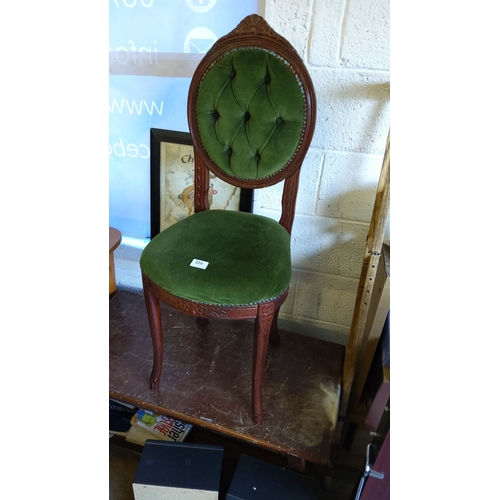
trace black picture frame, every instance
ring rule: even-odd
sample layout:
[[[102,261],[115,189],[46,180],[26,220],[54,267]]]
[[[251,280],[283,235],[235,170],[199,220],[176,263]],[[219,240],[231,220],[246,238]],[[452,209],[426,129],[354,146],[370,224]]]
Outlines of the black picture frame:
[[[178,219],[191,215],[193,208],[190,204],[190,197],[185,192],[191,193],[194,188],[190,184],[189,177],[194,178],[194,166],[192,141],[189,133],[155,128],[150,128],[150,239],[155,236]],[[253,190],[236,188],[226,183],[211,173],[211,177],[220,189],[220,193],[227,196],[228,208],[252,213],[253,205]],[[166,215],[166,204],[171,207],[170,215]],[[179,159],[165,165],[172,156]]]

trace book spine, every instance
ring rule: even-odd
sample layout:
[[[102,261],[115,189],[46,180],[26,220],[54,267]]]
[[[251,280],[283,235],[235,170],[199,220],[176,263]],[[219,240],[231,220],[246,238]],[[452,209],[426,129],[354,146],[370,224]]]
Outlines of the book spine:
[[[139,410],[131,419],[131,425],[139,428],[150,433],[153,438],[178,442],[182,441],[186,436],[192,426],[192,425],[179,420],[161,415],[155,414],[151,412],[143,410]]]

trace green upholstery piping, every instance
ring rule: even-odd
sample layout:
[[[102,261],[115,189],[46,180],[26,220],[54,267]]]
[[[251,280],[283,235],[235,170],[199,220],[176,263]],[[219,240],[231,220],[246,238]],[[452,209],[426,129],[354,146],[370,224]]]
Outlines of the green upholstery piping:
[[[146,247],[141,255],[140,264],[142,271],[152,281],[170,293],[179,297],[204,304],[232,306],[246,306],[273,299],[282,294],[289,286],[292,274],[290,248],[290,235],[278,222],[267,217],[243,212],[224,210],[207,210],[195,214],[174,224],[157,235]],[[205,270],[189,266],[194,258],[210,263]]]
[[[287,62],[272,51],[255,47],[245,47],[226,53],[207,70],[200,84],[195,107],[199,135],[207,154],[216,165],[231,176],[242,179],[258,179],[267,177],[284,168],[293,157],[302,140],[306,109],[304,91],[302,84]]]

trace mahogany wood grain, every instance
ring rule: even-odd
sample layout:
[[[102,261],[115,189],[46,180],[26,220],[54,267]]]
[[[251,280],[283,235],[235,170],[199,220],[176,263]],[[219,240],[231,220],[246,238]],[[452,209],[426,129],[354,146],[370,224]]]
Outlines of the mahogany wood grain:
[[[263,420],[263,405],[262,386],[264,367],[268,344],[269,337],[275,314],[275,305],[273,301],[268,303],[259,303],[257,318],[255,322],[255,328],[253,354],[252,385],[253,415],[255,424],[262,424]]]
[[[153,366],[150,378],[150,386],[152,390],[156,390],[158,388],[161,376],[163,364],[163,337],[161,316],[159,299],[148,286],[144,286],[144,293],[152,342],[153,344]]]
[[[269,342],[275,345],[279,344],[280,342],[280,338],[278,326],[279,307],[277,307],[274,314],[273,321],[271,326],[271,330],[269,340]]]
[[[296,197],[298,192],[299,180],[299,172],[298,170],[285,180],[284,184],[282,200],[282,214],[279,223],[291,234],[292,227],[294,219],[295,211]]]

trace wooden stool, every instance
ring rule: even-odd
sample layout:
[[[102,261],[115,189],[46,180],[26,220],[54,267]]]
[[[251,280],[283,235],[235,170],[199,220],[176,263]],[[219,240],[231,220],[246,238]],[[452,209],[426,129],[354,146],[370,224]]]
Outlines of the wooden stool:
[[[109,227],[109,295],[113,294],[116,290],[116,282],[115,273],[114,258],[113,254],[114,250],[118,247],[121,242],[122,237],[121,232],[114,228]]]

